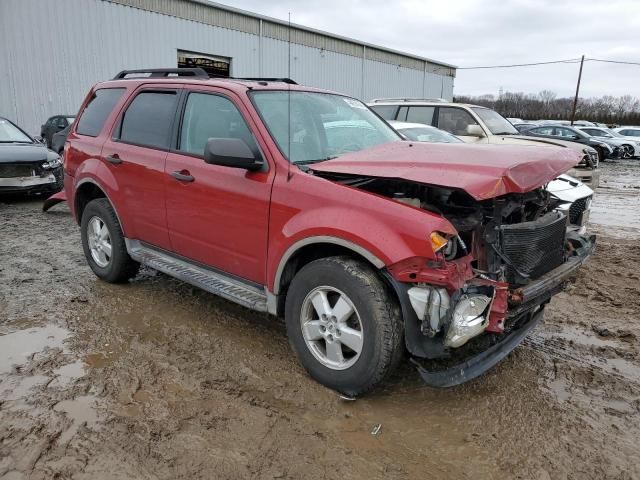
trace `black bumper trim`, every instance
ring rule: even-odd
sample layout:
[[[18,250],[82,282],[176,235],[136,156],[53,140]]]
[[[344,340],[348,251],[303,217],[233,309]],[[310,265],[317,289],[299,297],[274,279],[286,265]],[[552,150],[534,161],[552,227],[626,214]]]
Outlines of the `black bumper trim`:
[[[459,385],[475,378],[483,374],[502,360],[521,343],[524,338],[529,332],[533,328],[543,319],[543,310],[540,310],[526,323],[518,329],[509,334],[501,341],[495,345],[460,364],[442,371],[434,372],[427,371],[421,364],[414,360],[414,361],[423,380],[427,385],[437,388],[445,388]]]

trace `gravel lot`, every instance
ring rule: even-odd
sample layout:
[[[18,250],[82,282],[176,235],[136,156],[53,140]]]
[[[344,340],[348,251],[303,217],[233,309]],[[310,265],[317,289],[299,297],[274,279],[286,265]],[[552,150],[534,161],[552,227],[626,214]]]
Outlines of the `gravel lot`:
[[[116,479],[305,478],[558,479],[639,479],[640,409],[640,161],[605,162],[592,220],[599,243],[597,253],[569,287],[552,301],[545,322],[507,359],[484,377],[454,389],[436,390],[424,386],[408,361],[382,391],[350,403],[306,377],[289,350],[283,323],[249,311],[148,269],[126,287],[98,282],[87,266],[81,250],[79,230],[63,205],[44,215],[40,200],[0,200],[0,479]],[[380,423],[378,435],[370,433]]]

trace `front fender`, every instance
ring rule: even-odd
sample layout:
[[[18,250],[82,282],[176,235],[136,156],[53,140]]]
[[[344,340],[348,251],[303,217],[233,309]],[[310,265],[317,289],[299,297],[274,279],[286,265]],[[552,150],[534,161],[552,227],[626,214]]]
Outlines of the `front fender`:
[[[299,172],[288,181],[276,180],[272,196],[269,251],[267,267],[268,288],[277,294],[281,274],[287,262],[298,249],[314,243],[331,243],[341,245],[365,257],[378,269],[411,257],[435,258],[429,239],[429,234],[435,230],[451,234],[457,233],[452,225],[444,218],[423,210],[406,205],[378,195]]]

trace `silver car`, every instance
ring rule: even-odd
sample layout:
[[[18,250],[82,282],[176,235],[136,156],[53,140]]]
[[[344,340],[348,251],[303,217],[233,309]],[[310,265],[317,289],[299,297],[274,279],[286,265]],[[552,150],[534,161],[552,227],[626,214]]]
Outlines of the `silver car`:
[[[605,141],[610,144],[614,144],[621,148],[620,158],[630,158],[640,156],[640,137],[634,139],[631,137],[627,137],[613,130],[607,128],[591,126],[583,127],[578,126],[577,128],[592,136]]]

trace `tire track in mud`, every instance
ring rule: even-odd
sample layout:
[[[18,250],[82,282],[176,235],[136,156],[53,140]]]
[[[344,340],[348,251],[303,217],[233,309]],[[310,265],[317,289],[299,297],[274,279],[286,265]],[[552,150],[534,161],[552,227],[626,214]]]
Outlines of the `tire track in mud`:
[[[606,358],[587,355],[582,354],[572,345],[567,346],[564,340],[551,337],[534,332],[525,339],[522,346],[546,355],[552,360],[560,360],[578,369],[582,369],[587,368],[612,377],[624,382],[632,383],[640,387],[640,367],[629,361],[624,358],[619,357],[615,358]]]

